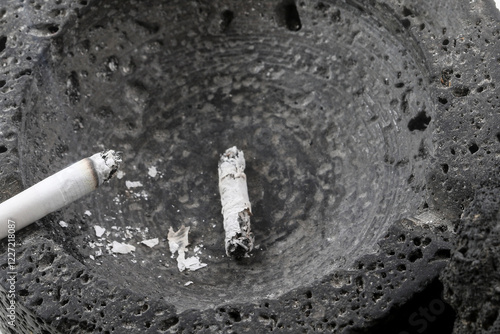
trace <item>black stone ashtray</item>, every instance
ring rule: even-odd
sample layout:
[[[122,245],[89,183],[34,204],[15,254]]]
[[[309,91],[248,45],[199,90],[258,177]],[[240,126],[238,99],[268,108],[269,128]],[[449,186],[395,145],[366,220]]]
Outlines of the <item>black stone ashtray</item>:
[[[498,243],[498,158],[500,153],[499,90],[500,39],[499,12],[491,0],[466,2],[377,0],[373,1],[162,1],[158,0],[6,1],[0,5],[0,102],[0,198],[1,202],[74,162],[109,147],[123,152],[123,164],[118,176],[88,196],[15,233],[15,328],[9,313],[11,281],[3,273],[0,288],[2,330],[6,333],[259,333],[267,332],[416,333],[491,331],[498,329]],[[244,151],[256,247],[249,258],[235,260],[225,255],[217,166],[220,154],[233,145]],[[167,233],[189,225],[188,255],[197,256],[207,267],[180,272],[168,246]],[[9,273],[9,247],[4,239],[0,244],[0,271]],[[134,245],[135,251],[125,254],[112,253],[112,241]],[[472,298],[470,284],[474,280],[488,292]],[[160,242],[152,248],[140,242],[154,237]]]

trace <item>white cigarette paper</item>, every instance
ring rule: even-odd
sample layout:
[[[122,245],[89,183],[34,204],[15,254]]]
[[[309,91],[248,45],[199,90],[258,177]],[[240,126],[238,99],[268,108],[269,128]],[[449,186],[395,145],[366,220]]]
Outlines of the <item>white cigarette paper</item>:
[[[248,257],[254,245],[254,237],[250,227],[251,207],[249,199],[246,178],[244,171],[245,167],[244,153],[235,146],[226,150],[220,159],[218,168],[219,180],[219,189],[221,197],[222,211],[224,222],[226,255],[237,258]]]
[[[108,150],[100,153],[95,154],[90,157],[83,159],[47,178],[0,204],[0,240],[6,237],[8,233],[8,220],[15,222],[15,230],[21,229],[52,212],[56,211],[86,195],[96,189],[115,174],[121,161],[119,154],[112,150]]]

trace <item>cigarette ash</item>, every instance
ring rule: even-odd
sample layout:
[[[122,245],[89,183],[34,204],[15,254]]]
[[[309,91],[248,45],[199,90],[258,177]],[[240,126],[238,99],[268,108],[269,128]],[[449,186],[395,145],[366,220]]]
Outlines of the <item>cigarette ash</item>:
[[[208,264],[201,263],[199,258],[196,254],[201,254],[200,247],[195,247],[195,254],[196,255],[186,258],[187,247],[189,244],[188,235],[190,228],[183,225],[176,233],[171,226],[168,235],[168,239],[169,247],[173,258],[177,251],[177,263],[180,273],[186,269],[193,271],[197,270],[206,266]]]
[[[158,174],[158,172],[155,166],[150,166],[152,167],[149,167],[148,171],[148,175],[152,178],[156,177]]]
[[[117,179],[121,179],[126,175],[125,172],[124,172],[121,170],[119,170],[116,175]]]
[[[157,245],[159,244],[159,239],[157,238],[152,238],[154,239],[150,239],[141,241],[141,243],[151,248],[152,248]]]
[[[138,199],[141,198],[145,200],[148,200],[149,196],[149,194],[146,190],[142,189],[142,190],[135,191],[135,188],[141,188],[145,185],[140,181],[132,181],[126,180],[125,183],[127,189],[125,193],[125,198],[134,198]],[[120,200],[120,195],[118,195],[112,200],[117,204],[121,204],[123,202],[121,201]]]
[[[95,236],[97,237],[97,241],[92,241],[88,243],[89,248],[93,250],[93,253],[88,256],[93,260],[94,260],[106,254],[111,255],[116,257],[116,254],[131,254],[135,256],[132,252],[136,252],[136,247],[132,243],[143,245],[151,248],[159,244],[159,238],[151,238],[147,235],[149,231],[148,227],[142,229],[138,227],[127,226],[123,228],[119,226],[112,226],[109,230],[98,225],[94,225]],[[132,262],[138,262],[133,259]],[[137,239],[142,240],[137,242]],[[102,263],[96,263],[99,265]]]
[[[125,181],[126,186],[128,189],[132,188],[143,187],[143,184],[139,181],[127,181],[129,180]]]
[[[102,237],[102,236],[106,230],[106,229],[100,226],[96,225],[94,227],[96,236],[99,238]]]
[[[103,180],[99,180],[101,183],[105,181],[109,181],[118,170],[122,160],[121,156],[122,152],[117,152],[113,150],[108,150],[100,153],[100,158],[104,161],[104,165],[97,165],[96,168],[101,169],[103,174],[104,178]]]
[[[97,240],[89,242],[88,245],[92,252],[89,256],[90,260],[95,260],[97,265],[103,264],[97,261],[100,256],[107,255],[111,255],[115,257],[128,254],[134,256],[130,261],[137,264],[134,253],[139,246],[153,248],[160,244],[160,238],[152,238],[148,235],[149,231],[148,227],[143,228],[137,227],[127,226],[123,228],[119,226],[112,226],[108,229],[97,225],[93,226]],[[194,255],[187,257],[189,241],[188,240],[189,227],[182,226],[176,233],[171,226],[168,235],[168,241],[170,250],[173,258],[177,251],[177,266],[180,272],[186,270],[195,271],[208,265],[201,262],[199,256],[202,252],[204,245],[200,244],[194,247],[193,251]]]
[[[145,247],[154,248],[160,244],[160,238],[148,236],[148,227],[142,229],[139,227],[103,226],[95,225],[93,226],[97,240],[89,242],[89,246],[94,252],[88,256],[90,259],[95,260],[104,255],[111,255],[115,257],[128,254],[132,256],[131,262],[137,263],[136,255],[135,253],[138,247]],[[176,258],[177,266],[180,272],[187,270],[194,271],[206,266],[207,264],[201,262],[199,256],[202,252],[203,245],[201,244],[194,247],[192,251],[188,249],[189,242],[188,237],[190,227],[183,226],[176,233],[171,226],[168,235],[168,241],[170,250],[172,254],[172,258]],[[120,180],[124,186],[123,191],[115,195],[113,201],[117,207],[122,207],[125,203],[139,199],[148,200],[149,196],[145,189],[153,179],[163,178],[163,174],[153,165],[147,168],[147,178],[132,178],[137,167],[132,165],[132,170],[128,172],[120,170],[116,173],[116,177]],[[109,216],[104,219],[107,222],[111,222],[117,218]],[[85,214],[90,217],[91,213],[87,210]],[[119,208],[116,212],[121,215],[122,211]],[[99,266],[101,263],[96,262]],[[163,264],[168,267],[167,263]],[[177,252],[177,256],[173,255]]]
[[[130,197],[138,199],[143,198],[141,199],[148,200],[149,198],[149,194],[146,190],[142,189],[144,186],[144,183],[139,180],[131,181],[133,180],[125,180],[125,185],[127,189],[125,193],[125,197],[130,198]],[[149,166],[147,174],[149,178],[155,178],[157,177],[162,178],[163,176],[161,172],[159,172],[155,166]],[[125,177],[126,173],[120,170],[116,178],[121,179]],[[120,204],[120,199],[118,195],[114,199],[115,204]],[[141,189],[135,189],[140,187]],[[135,165],[134,168],[135,170]]]
[[[111,251],[112,253],[127,254],[131,252],[136,250],[135,246],[130,245],[125,243],[121,243],[116,241],[113,241]]]
[[[147,168],[146,176],[142,175],[136,175],[138,168],[134,165],[128,173],[121,169],[116,174],[117,179],[123,184],[125,185],[124,190],[114,196],[113,201],[114,204],[120,207],[129,201],[142,200],[149,200],[150,194],[147,189],[152,180],[163,179],[163,173],[156,168],[157,167],[153,165]],[[132,179],[132,175],[140,176],[139,177]],[[122,210],[117,210],[118,215],[122,213]]]

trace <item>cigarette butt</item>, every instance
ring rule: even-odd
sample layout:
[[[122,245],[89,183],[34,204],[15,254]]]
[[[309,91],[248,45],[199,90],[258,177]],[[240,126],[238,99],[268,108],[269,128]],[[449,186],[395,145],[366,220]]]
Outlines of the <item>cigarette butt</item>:
[[[243,151],[239,150],[235,146],[226,150],[224,154],[220,158],[218,171],[219,173],[219,189],[221,197],[222,211],[224,222],[226,255],[237,258],[248,257],[250,252],[253,248],[254,238],[250,225],[251,209],[248,193],[245,171],[245,161]]]
[[[6,237],[12,230],[11,226],[15,223],[15,230],[21,229],[52,212],[56,211],[73,202],[96,189],[115,174],[121,161],[120,155],[113,150],[110,150],[95,154],[90,157],[83,159],[47,178],[0,204],[0,240]]]

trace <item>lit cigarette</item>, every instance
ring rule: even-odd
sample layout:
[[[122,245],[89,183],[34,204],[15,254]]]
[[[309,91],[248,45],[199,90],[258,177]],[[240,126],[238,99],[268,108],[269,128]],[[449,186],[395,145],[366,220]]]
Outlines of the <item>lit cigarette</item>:
[[[91,156],[81,160],[36,184],[4,202],[0,204],[0,240],[6,237],[8,233],[8,221],[15,221],[15,230],[21,229],[52,212],[56,211],[73,202],[96,189],[106,181],[110,179],[117,170],[121,160],[119,154],[112,150],[108,150]]]
[[[220,159],[218,171],[219,175],[219,189],[221,197],[222,211],[224,221],[226,255],[237,258],[248,257],[250,252],[253,248],[254,238],[250,227],[251,205],[249,199],[245,172],[245,161],[243,152],[239,150],[235,147],[227,149]]]

